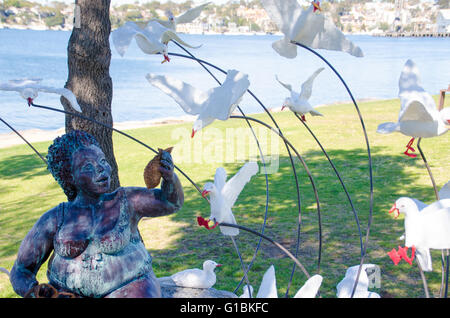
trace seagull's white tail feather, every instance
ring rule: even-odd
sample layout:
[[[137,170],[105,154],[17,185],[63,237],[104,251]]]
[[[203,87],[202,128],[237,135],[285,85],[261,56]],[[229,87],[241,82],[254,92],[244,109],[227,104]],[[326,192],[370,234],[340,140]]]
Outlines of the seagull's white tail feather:
[[[306,282],[298,291],[295,295],[294,298],[315,298],[323,280],[323,277],[320,275],[314,275],[306,281]]]
[[[278,298],[276,283],[275,269],[273,265],[271,265],[267,271],[265,273],[262,280],[260,287],[256,296],[256,298]]]
[[[399,131],[399,125],[396,123],[391,122],[387,122],[379,125],[377,129],[377,132],[383,134],[388,134],[397,131]]]
[[[285,36],[283,39],[276,41],[272,43],[272,48],[279,54],[284,57],[292,59],[296,57],[297,55],[297,46],[294,44],[290,43],[289,38],[288,40]]]
[[[445,199],[450,199],[450,181],[449,181],[442,187],[438,194],[439,194],[439,196],[440,200]]]
[[[432,261],[429,249],[423,249],[417,248],[416,253],[416,258],[420,265],[423,271],[430,272],[433,270],[432,267]]]
[[[311,110],[310,112],[312,116],[324,116],[324,115],[316,110]]]

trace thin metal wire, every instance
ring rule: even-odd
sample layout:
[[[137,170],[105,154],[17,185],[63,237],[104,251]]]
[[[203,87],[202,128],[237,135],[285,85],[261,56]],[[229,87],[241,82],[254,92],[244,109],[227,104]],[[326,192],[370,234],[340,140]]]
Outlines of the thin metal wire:
[[[261,228],[261,232],[264,233],[265,227],[267,221],[267,217],[269,204],[269,186],[266,165],[263,153],[258,139],[254,131],[252,126],[249,121],[246,121],[251,131],[256,142],[258,148],[265,173],[266,191],[266,198],[264,220]],[[243,278],[242,278],[234,290],[235,294],[240,287],[243,281],[246,277],[251,268],[259,250],[262,239],[261,237],[255,249],[253,256],[246,270],[245,268],[237,244],[236,245],[233,239],[234,247],[235,247],[239,256],[244,274]],[[174,43],[188,54],[193,59],[198,62],[201,67],[208,72],[215,81],[220,85],[222,84],[213,73],[198,59],[191,53],[186,49],[175,41],[171,41]],[[241,113],[245,118],[245,114],[238,104],[237,108]],[[223,71],[224,75],[228,73]]]
[[[258,123],[269,129],[274,132],[287,143],[287,144],[295,153],[297,157],[301,162],[308,176],[313,187],[314,195],[317,203],[320,204],[320,203],[316,186],[311,173],[306,163],[302,157],[295,148],[278,130],[274,128],[262,121],[251,117],[246,117],[247,119]],[[229,118],[244,119],[242,116],[235,116],[233,115]],[[318,210],[319,217],[320,219],[320,207]],[[322,246],[321,242],[320,242],[319,246],[321,247]],[[320,237],[320,241],[323,239],[321,238]]]
[[[369,165],[370,200],[369,207],[369,215],[365,241],[363,254],[361,257],[360,263],[351,296],[353,298],[359,279],[362,268],[366,254],[369,239],[369,235],[372,222],[373,218],[373,177],[372,160],[370,147],[366,129],[362,116],[356,101],[348,86],[342,77],[332,65],[321,55],[314,50],[300,43],[291,40],[291,43],[301,47],[309,51],[318,57],[328,65],[337,76],[340,80],[346,89],[348,93],[351,98],[356,110],[361,123],[366,144],[367,148],[368,157]]]
[[[157,151],[143,142],[128,134],[122,131],[111,126],[80,114],[66,111],[67,110],[62,110],[47,106],[39,105],[34,103],[30,103],[31,106],[58,112],[77,117],[82,119],[87,120],[104,127],[114,131],[127,137],[138,143],[157,154],[159,153]],[[178,170],[197,190],[200,194],[202,191],[192,179],[184,173],[184,172],[174,164],[174,168]],[[208,198],[204,199],[209,202]]]
[[[9,124],[3,119],[1,117],[0,120],[1,121],[7,126],[15,133],[24,141],[25,141],[27,145],[31,147],[32,149],[39,157],[44,163],[47,167],[47,162],[39,152],[34,148],[32,144],[25,139],[22,135]]]
[[[358,230],[360,242],[361,256],[363,252],[362,234],[358,217],[353,202],[347,189],[337,169],[326,151],[316,136],[310,128],[306,123],[306,122],[302,120],[298,114],[294,112],[294,114],[299,120],[307,129],[315,140],[328,160],[335,173],[341,184],[351,206],[356,222]]]
[[[275,245],[277,247],[282,251],[295,262],[306,276],[308,279],[311,277],[304,266],[300,263],[297,258],[290,253],[287,249],[280,244],[269,237],[256,231],[241,225],[225,223],[219,223],[220,226],[226,226],[241,229],[259,236]]]
[[[444,269],[444,250],[441,250],[441,277],[440,296],[442,299],[444,289],[445,289],[445,298],[447,298],[446,294],[447,294],[448,287],[449,265],[449,259],[448,255],[446,258],[446,262],[447,264],[445,270]],[[417,142],[417,147],[419,151],[425,166],[427,170],[432,184],[436,199],[438,201],[440,200],[439,193],[438,189],[437,188],[436,183],[427,160],[421,147],[421,142],[422,138],[420,137]],[[445,284],[445,288],[444,288],[444,284]]]
[[[298,220],[297,238],[296,251],[296,255],[298,255],[300,240],[301,218],[301,201],[299,188],[298,179],[293,158],[288,146],[285,141],[285,144],[290,160],[295,180],[297,193],[298,211],[299,209]],[[205,64],[214,68],[226,74],[226,72],[218,67],[210,63],[192,56],[190,57],[181,54],[173,53],[168,53],[171,55],[188,58],[194,59],[201,64]],[[256,100],[269,116],[276,127],[280,132],[282,134],[281,130],[278,125],[276,121],[261,101],[255,96],[251,90],[247,90],[250,95]],[[321,246],[322,238],[320,233],[319,243],[320,242],[317,270],[319,273],[320,269],[321,253],[322,251]],[[292,280],[295,269],[295,263],[291,273],[291,277],[287,288],[286,295],[288,294],[290,286]],[[317,201],[316,203],[318,207],[318,214],[320,219],[320,203]],[[321,225],[319,223],[319,228]],[[208,69],[208,73],[210,73]]]

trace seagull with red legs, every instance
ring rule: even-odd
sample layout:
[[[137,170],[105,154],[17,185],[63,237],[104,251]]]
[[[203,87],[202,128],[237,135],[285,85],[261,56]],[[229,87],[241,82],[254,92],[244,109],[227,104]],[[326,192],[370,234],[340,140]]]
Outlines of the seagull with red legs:
[[[220,226],[220,223],[237,224],[232,209],[239,195],[245,186],[258,171],[260,166],[255,162],[246,162],[234,176],[227,181],[227,175],[225,169],[221,167],[216,169],[214,180],[214,182],[209,182],[204,185],[202,196],[210,195],[210,209],[211,213],[208,221],[199,216],[197,219],[199,226],[204,226],[208,229],[214,229],[218,224],[222,234],[229,236],[235,236],[239,234],[239,229],[232,227],[224,226]],[[212,227],[208,225],[211,222],[215,223]]]
[[[309,113],[314,116],[323,116],[321,113],[314,109],[314,107],[308,101],[311,96],[313,83],[317,75],[324,69],[323,67],[318,69],[302,84],[300,94],[292,89],[292,85],[281,82],[276,76],[277,81],[290,92],[290,96],[285,99],[282,108],[282,110],[287,107],[292,111],[296,113],[300,114],[302,120],[306,121],[305,114]]]
[[[399,94],[401,105],[400,111],[397,122],[386,122],[379,125],[377,129],[377,133],[386,134],[394,132],[399,132],[407,136],[412,137],[406,146],[406,150],[404,154],[412,158],[416,157],[415,150],[412,146],[415,138],[429,138],[439,136],[447,132],[449,128],[448,123],[450,115],[448,111],[438,111],[434,100],[431,95],[423,89],[419,82],[419,72],[417,66],[412,60],[408,60],[405,64],[399,79]]]
[[[193,125],[191,137],[194,137],[195,133],[201,129],[214,122],[216,119],[224,121],[228,119],[240,101],[250,85],[247,75],[236,70],[228,70],[225,81],[219,86],[206,91],[201,90],[194,87],[187,83],[172,77],[152,74],[147,74],[146,78],[153,86],[159,89],[172,98],[180,105],[183,111],[190,115],[198,115]]]
[[[396,265],[402,258],[411,265],[415,255],[424,271],[432,271],[432,262],[430,254],[430,249],[450,249],[450,199],[445,198],[428,205],[422,205],[417,203],[414,199],[407,197],[400,197],[388,212],[394,214],[394,218],[398,218],[401,213],[405,215],[404,225],[405,229],[405,247],[399,247],[398,253],[395,249],[388,253],[388,254]],[[407,253],[408,248],[412,248],[412,256],[408,258]]]

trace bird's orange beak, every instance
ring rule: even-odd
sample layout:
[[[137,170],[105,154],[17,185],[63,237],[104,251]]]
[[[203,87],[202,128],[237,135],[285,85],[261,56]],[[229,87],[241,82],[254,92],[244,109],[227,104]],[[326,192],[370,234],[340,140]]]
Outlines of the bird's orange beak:
[[[221,264],[217,264],[216,267],[221,267],[223,265]]]
[[[211,192],[209,191],[206,190],[202,191],[201,196],[202,194],[203,199],[204,198]]]
[[[191,138],[193,138],[196,132],[194,129],[192,129]]]
[[[395,219],[398,218],[398,217],[400,213],[397,207],[396,208],[396,204],[395,203],[389,211],[389,213],[394,213],[394,217]]]

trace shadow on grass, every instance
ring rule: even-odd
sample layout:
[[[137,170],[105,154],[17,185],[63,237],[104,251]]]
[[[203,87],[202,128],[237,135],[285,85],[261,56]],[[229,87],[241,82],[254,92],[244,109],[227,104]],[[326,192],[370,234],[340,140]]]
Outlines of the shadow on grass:
[[[320,201],[322,225],[322,257],[321,274],[325,277],[323,288],[328,291],[321,294],[332,298],[335,294],[335,287],[344,275],[347,267],[358,264],[361,252],[356,221],[346,196],[333,170],[321,151],[310,151],[302,154],[310,169],[316,184]],[[403,221],[393,219],[387,212],[397,198],[406,194],[425,201],[433,201],[433,188],[415,184],[415,176],[405,171],[411,166],[422,169],[421,159],[412,159],[402,155],[381,155],[383,148],[374,147],[372,151],[374,178],[374,197],[373,218],[366,261],[380,265],[387,276],[385,288],[390,288],[396,284],[395,274],[400,268],[405,269],[405,265],[393,266],[386,253],[398,245],[404,244],[397,239],[403,232]],[[202,261],[210,258],[226,265],[221,272],[230,282],[218,282],[218,286],[232,291],[242,276],[239,260],[230,240],[222,235],[218,229],[211,231],[198,227],[195,218],[198,214],[208,218],[210,211],[208,205],[197,192],[188,187],[185,191],[186,200],[183,209],[170,218],[175,221],[189,222],[190,226],[178,228],[183,232],[174,248],[166,250],[152,250],[159,274],[165,275],[176,272],[180,263],[187,267],[199,267]],[[270,190],[269,212],[264,234],[277,241],[294,253],[297,242],[298,213],[295,184],[288,157],[280,157],[280,167],[277,173],[269,174]],[[369,217],[369,181],[367,154],[364,149],[334,150],[328,152],[346,186],[357,212],[364,241]],[[311,275],[316,271],[319,243],[319,230],[316,204],[310,182],[300,163],[296,161],[301,197],[301,226],[299,259]],[[243,190],[233,210],[238,223],[254,230],[260,230],[263,224],[266,198],[265,177],[259,173]],[[278,286],[287,285],[293,262],[285,254],[267,241],[263,241],[253,268],[256,286],[269,265],[276,263]],[[251,260],[259,239],[256,235],[242,231],[236,240],[245,262]],[[419,276],[414,273],[413,278],[403,278],[407,284],[413,284],[421,294],[421,284]],[[225,168],[230,176],[234,175],[242,164],[226,164]],[[297,270],[301,282],[305,281],[304,274]],[[403,296],[412,296],[406,287]],[[298,288],[293,288],[294,294]]]
[[[30,179],[34,177],[48,174],[47,168],[43,162],[36,154],[32,153],[33,154],[21,155],[16,155],[0,159],[0,179],[11,179],[21,177],[28,179]]]
[[[387,212],[389,208],[398,197],[410,193],[412,197],[426,201],[433,198],[433,189],[415,184],[415,177],[406,171],[408,167],[422,168],[422,162],[399,155],[385,155],[382,148],[372,148],[374,178],[374,199],[373,220],[366,261],[381,266],[383,281],[380,294],[410,297],[422,294],[420,278],[416,269],[404,264],[395,267],[385,253],[403,243],[397,240],[403,232],[403,222],[391,218]],[[185,204],[179,212],[168,217],[171,221],[182,225],[173,230],[179,235],[170,248],[156,249],[148,247],[153,256],[154,270],[158,277],[170,275],[184,268],[201,267],[203,260],[212,259],[225,265],[217,272],[218,278],[215,288],[233,291],[243,275],[238,257],[230,239],[222,235],[218,229],[211,231],[199,227],[196,222],[196,216],[208,217],[210,213],[209,206],[193,186],[186,186],[185,190]],[[321,291],[322,297],[335,297],[335,287],[343,277],[348,266],[359,264],[360,254],[359,238],[355,220],[346,196],[334,172],[320,150],[302,153],[317,185],[321,209],[323,243],[321,273],[324,277]],[[294,253],[297,241],[298,211],[295,183],[288,157],[280,157],[280,166],[277,172],[269,175],[269,207],[264,234],[280,243]],[[367,154],[365,149],[333,150],[328,152],[347,188],[357,211],[364,237],[369,216],[369,186]],[[300,162],[296,159],[301,197],[301,232],[298,258],[311,275],[316,273],[318,255],[319,231],[316,205],[310,182]],[[233,210],[239,224],[259,231],[263,225],[266,197],[265,175],[257,174],[243,190]],[[293,264],[292,260],[270,243],[263,240],[249,276],[250,283],[257,288],[265,271],[271,264],[275,264],[279,294],[284,294]],[[2,247],[0,257],[10,257],[17,253],[21,240],[36,220],[22,219],[13,223],[15,216],[11,213],[2,216],[0,227],[14,226],[14,230],[0,237]],[[4,178],[21,176],[29,178],[47,173],[35,157],[31,155],[7,158],[5,162],[0,162],[0,175]],[[236,240],[245,263],[250,262],[260,238],[242,230]],[[291,297],[306,280],[305,275],[297,268],[291,290]],[[229,177],[236,174],[242,163],[224,164]],[[24,196],[18,204],[25,212],[35,198]],[[55,190],[59,185],[51,184],[48,191]],[[407,275],[397,275],[400,271],[408,271]]]

